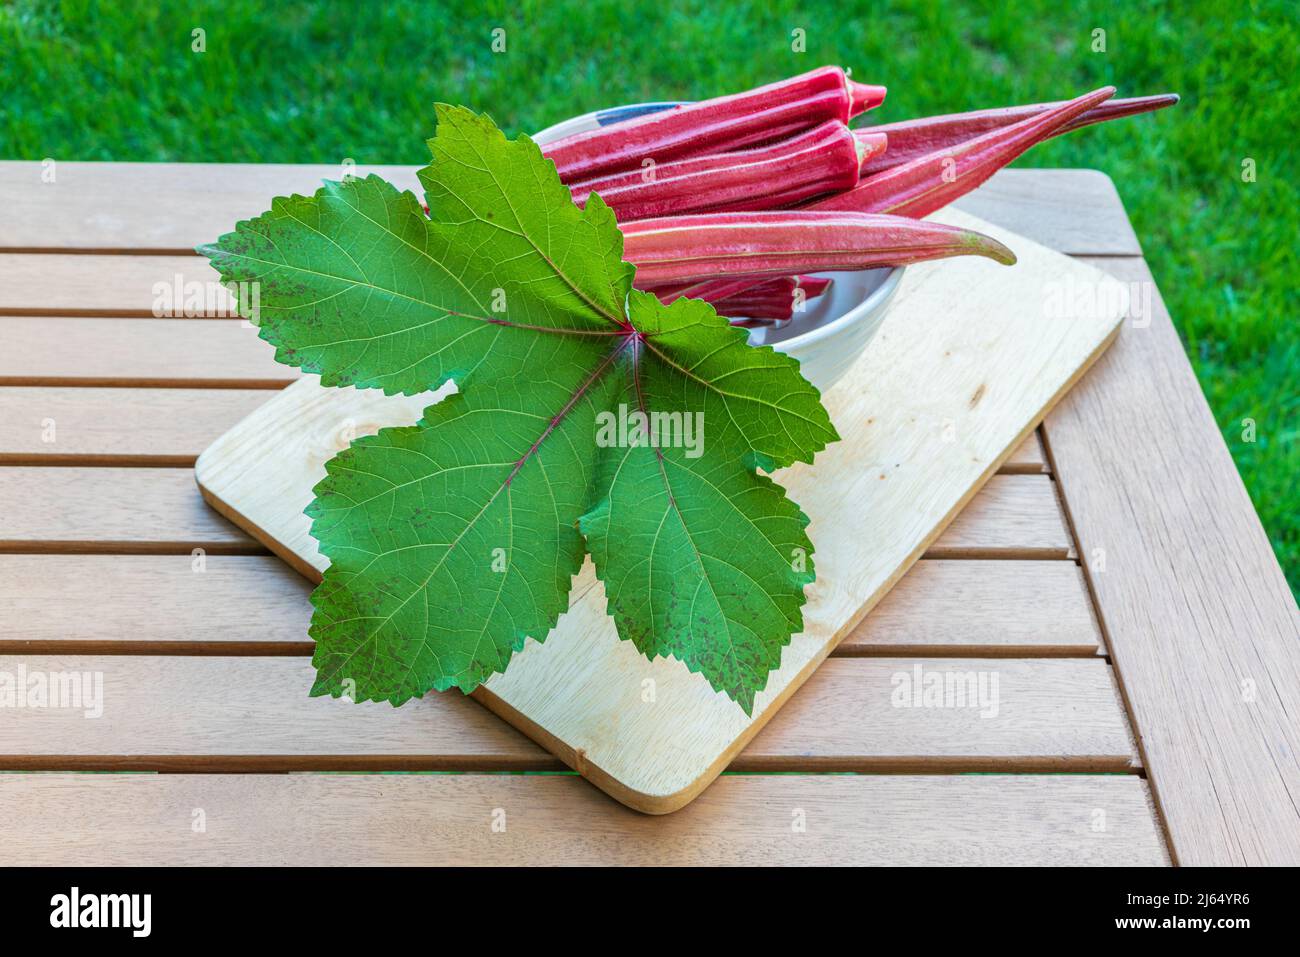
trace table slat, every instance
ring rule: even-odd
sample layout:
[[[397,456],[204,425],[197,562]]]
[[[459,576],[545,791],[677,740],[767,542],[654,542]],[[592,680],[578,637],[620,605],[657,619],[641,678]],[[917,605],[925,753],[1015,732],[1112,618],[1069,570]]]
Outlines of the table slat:
[[[210,654],[311,654],[314,646],[307,634],[311,613],[310,584],[276,557],[261,555],[237,556],[210,555],[198,563],[189,555],[118,555],[0,554],[0,652],[15,654],[66,653]]]
[[[1106,654],[1082,573],[1076,563],[1060,561],[957,561],[929,560],[917,563],[854,630],[845,637],[835,652],[840,655],[895,655],[934,654],[1030,656],[1081,656]]]
[[[1050,466],[1043,448],[1039,432],[1036,430],[1009,454],[999,471],[1005,474],[1050,474]]]
[[[190,469],[162,468],[82,468],[0,466],[0,551],[79,551],[155,553],[182,553],[197,548],[226,553],[252,553],[264,551],[260,544],[204,503]]]
[[[8,212],[0,224],[0,250],[140,251],[186,253],[230,230],[236,222],[265,212],[273,196],[315,192],[323,178],[338,180],[343,172],[340,166],[213,164],[103,163],[59,162],[54,183],[43,182],[40,162],[0,162],[0,207]],[[1069,254],[1135,255],[1141,252],[1110,179],[1096,170],[1046,170],[1018,169],[999,171],[986,185],[957,203],[958,207]],[[413,167],[378,166],[354,169],[359,176],[374,173],[422,196]]]
[[[1111,178],[1098,169],[1020,169],[1000,171],[981,187],[955,203],[955,207],[1069,255],[1142,256],[1142,249]]]
[[[931,558],[993,559],[1008,558],[1031,559],[1065,559],[1074,557],[1073,541],[1064,519],[1053,482],[1046,476],[1024,475],[995,475],[967,504],[925,554]]]
[[[73,465],[192,466],[202,450],[241,419],[267,401],[272,393],[258,389],[173,389],[9,387],[0,390],[0,464]]]
[[[190,469],[156,468],[0,466],[0,551],[67,551],[166,553],[186,552],[198,547],[230,553],[261,552],[258,542],[204,503]],[[1001,475],[991,479],[928,552],[932,557],[962,558],[975,557],[1064,558],[1072,547],[1049,476]]]
[[[1143,781],[1132,775],[888,776],[724,776],[688,807],[666,817],[647,817],[626,809],[574,776],[454,775],[152,775],[0,774],[0,808],[8,825],[0,862],[57,865],[531,865],[579,864],[682,865],[860,864],[865,865],[1168,865],[1168,860]],[[95,828],[86,828],[87,808],[94,808]]]
[[[275,770],[415,769],[484,770],[559,768],[561,762],[460,693],[433,694],[395,709],[386,703],[308,697],[315,670],[302,657],[114,656],[0,656],[0,673],[80,673],[102,683],[102,714],[80,697],[76,707],[17,707],[0,711],[0,769]],[[839,658],[828,660],[732,763],[732,770],[1029,770],[1126,771],[1138,764],[1107,663],[1098,659],[929,659]],[[932,682],[963,682],[983,674],[984,687],[962,684],[964,697],[924,699],[921,692]],[[661,697],[645,707],[673,707]]]
[[[276,557],[211,555],[197,565],[189,555],[0,555],[0,653],[157,654],[311,654],[309,583]],[[1070,562],[1038,561],[977,562],[924,560],[914,565],[896,588],[835,651],[836,655],[1093,656],[1104,651],[1078,567]]]
[[[222,317],[238,322],[233,296],[220,284],[218,275],[205,259],[195,255],[85,255],[72,253],[0,254],[0,313],[15,315],[131,317]]]
[[[1176,858],[1184,865],[1300,864],[1300,613],[1145,264],[1139,260],[1096,260],[1095,265],[1134,285],[1136,301],[1149,306],[1139,327],[1130,321],[1107,354],[1048,417],[1044,431],[1073,521],[1110,648],[1140,735]],[[1272,417],[1260,429],[1282,429],[1282,420]]]
[[[281,388],[300,378],[300,370],[274,362],[274,349],[259,339],[255,328],[235,320],[65,318],[59,317],[0,316],[0,386],[97,386],[243,388]]]

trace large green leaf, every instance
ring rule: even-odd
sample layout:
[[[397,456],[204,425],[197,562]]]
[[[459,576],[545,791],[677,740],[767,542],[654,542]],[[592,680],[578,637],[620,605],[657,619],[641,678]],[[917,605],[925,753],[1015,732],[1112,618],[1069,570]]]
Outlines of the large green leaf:
[[[459,394],[427,408],[420,422],[360,439],[330,461],[307,514],[329,567],[313,598],[318,679],[313,691],[401,703],[432,688],[470,690],[506,665],[528,636],[542,641],[567,606],[572,577],[590,550],[620,635],[649,656],[672,655],[749,710],[792,635],[802,628],[803,587],[814,578],[805,517],[774,481],[759,473],[811,458],[836,436],[814,388],[800,377],[796,361],[766,348],[754,348],[706,303],[683,299],[669,307],[634,289],[614,217],[597,197],[579,211],[550,164],[527,136],[509,142],[487,118],[440,104],[431,165],[421,171],[428,207],[376,177],[328,184],[313,196],[276,199],[271,210],[203,249],[227,282],[259,282],[260,328],[281,361],[321,375],[322,382],[416,394],[456,379]]]

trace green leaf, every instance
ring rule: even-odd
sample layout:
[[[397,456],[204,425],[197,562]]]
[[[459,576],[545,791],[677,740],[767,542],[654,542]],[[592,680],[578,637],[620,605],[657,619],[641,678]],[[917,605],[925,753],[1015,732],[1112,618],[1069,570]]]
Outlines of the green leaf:
[[[681,298],[665,309],[651,294],[633,291],[630,312],[634,325],[648,335],[632,374],[621,378],[611,401],[631,410],[683,410],[681,433],[705,432],[709,449],[730,449],[730,455],[709,455],[685,442],[655,448],[643,443],[610,450],[599,460],[600,501],[579,524],[607,589],[608,607],[620,633],[648,657],[673,656],[704,675],[751,712],[754,691],[763,688],[790,634],[802,629],[803,586],[813,580],[805,516],[776,483],[737,464],[749,457],[743,450],[769,450],[757,457],[770,466],[783,437],[773,433],[774,426],[801,429],[805,439],[826,416],[807,384],[794,398],[783,394],[791,378],[780,373],[791,361],[772,350],[755,350],[729,328],[719,337],[717,315],[707,303]]]
[[[420,422],[357,440],[330,461],[307,514],[329,567],[313,595],[317,680],[312,692],[401,703],[432,688],[471,690],[505,666],[529,636],[541,642],[568,605],[572,577],[590,552],[620,635],[649,657],[672,655],[749,711],[791,636],[802,628],[803,589],[814,577],[805,517],[775,481],[757,472],[808,460],[837,437],[815,389],[799,375],[797,362],[768,348],[754,348],[706,303],[683,299],[669,307],[634,289],[614,216],[596,196],[580,211],[531,139],[507,140],[488,118],[440,104],[432,163],[420,173],[430,211],[376,177],[328,184],[313,196],[276,199],[271,210],[203,249],[227,283],[259,283],[260,335],[276,346],[276,359],[320,375],[323,383],[416,394],[455,379],[459,393],[426,409]]]

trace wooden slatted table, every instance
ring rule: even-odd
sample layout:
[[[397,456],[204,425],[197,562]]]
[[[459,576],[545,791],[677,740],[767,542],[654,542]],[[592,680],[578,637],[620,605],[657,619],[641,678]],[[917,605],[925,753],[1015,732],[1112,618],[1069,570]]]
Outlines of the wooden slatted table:
[[[400,709],[309,698],[308,584],[201,501],[192,463],[207,444],[295,377],[239,318],[211,318],[220,298],[192,317],[157,318],[157,282],[210,280],[207,264],[189,251],[288,191],[306,192],[337,171],[323,167],[60,163],[50,184],[37,163],[0,163],[0,607],[0,700],[5,675],[79,673],[103,677],[102,716],[74,708],[0,708],[0,862],[97,863],[975,863],[1138,864],[1300,863],[1300,616],[1173,331],[1112,183],[1096,171],[1004,171],[961,206],[1136,284],[1138,307],[1110,352],[994,477],[906,577],[699,800],[662,819],[631,812],[582,781],[541,748],[466,698],[438,694]],[[895,677],[922,670],[990,673],[999,679],[999,709],[894,707]],[[415,186],[411,169],[379,168],[400,186]]]

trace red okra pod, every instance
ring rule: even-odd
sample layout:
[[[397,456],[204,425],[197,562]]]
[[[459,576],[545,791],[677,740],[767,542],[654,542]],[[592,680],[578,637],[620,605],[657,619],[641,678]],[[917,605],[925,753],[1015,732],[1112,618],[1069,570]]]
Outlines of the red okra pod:
[[[789,282],[797,285],[808,291],[807,298],[813,298],[824,293],[833,281],[828,278],[803,275],[771,280],[748,278],[737,281],[739,291],[750,290],[758,286]],[[689,288],[702,285],[693,282],[663,284],[647,286],[635,281],[634,287],[653,292],[669,301]],[[720,283],[715,282],[719,293],[712,293],[706,290],[703,295],[693,296],[709,302],[716,302],[723,298],[735,295],[736,291],[722,291]]]
[[[624,224],[624,258],[636,265],[638,286],[646,287],[724,278],[781,276],[801,272],[869,269],[961,255],[982,255],[1009,265],[1015,261],[1014,253],[994,239],[969,230],[893,216],[796,210],[786,211],[699,214],[642,220]]]
[[[646,158],[661,163],[686,156],[723,152],[768,141],[778,134],[798,132],[832,120],[843,122],[884,100],[885,88],[855,83],[838,67],[828,66],[741,93],[697,102],[566,137],[544,147],[543,153],[553,160],[562,181],[571,184],[608,173],[639,168]]]
[[[1113,95],[1115,87],[1104,87],[1040,114],[978,136],[952,147],[935,151],[862,180],[854,189],[814,202],[805,208],[812,210],[887,213],[918,218],[923,217],[971,191],[1034,145],[1051,136],[1067,124]]]
[[[822,190],[818,193],[811,192],[803,185],[792,186],[787,182],[783,182],[778,190],[736,199],[721,205],[707,207],[712,211],[752,211],[794,208],[812,197],[835,190]],[[887,137],[883,135],[868,136],[855,131],[854,135],[857,141],[861,167],[871,164],[872,160],[887,151]]]
[[[684,296],[715,303],[743,293],[764,281],[761,277],[746,276],[730,277],[664,284],[644,287],[639,281],[634,281],[634,287],[650,289],[661,301],[666,304]]]
[[[788,320],[808,302],[820,296],[832,282],[829,278],[799,276],[766,280],[734,296],[725,298],[714,303],[716,311],[723,316],[773,321]]]
[[[1065,105],[1066,101],[1053,102],[926,117],[863,128],[855,131],[856,136],[863,138],[882,133],[889,137],[889,152],[869,157],[864,163],[861,174],[865,177],[899,165],[938,150],[949,149],[977,136],[1047,112]],[[1114,119],[1150,112],[1172,106],[1180,100],[1176,93],[1109,100],[1077,117],[1051,135],[1057,136],[1082,127]]]
[[[824,294],[833,283],[833,278],[802,275],[797,277],[800,288],[805,292],[805,301],[816,298]]]
[[[650,289],[667,305],[677,298],[686,297],[699,299],[715,304],[722,301],[742,296],[765,280],[747,275],[732,276],[700,281],[655,286]],[[633,283],[640,289],[639,283]]]
[[[763,200],[768,194],[794,194],[798,202],[824,193],[849,189],[858,183],[861,162],[880,149],[880,139],[858,139],[842,122],[831,120],[790,139],[767,147],[679,160],[588,180],[570,187],[575,202],[583,206],[592,192],[598,193],[622,221],[712,209],[732,209],[737,204],[757,204],[757,208],[773,208]]]

